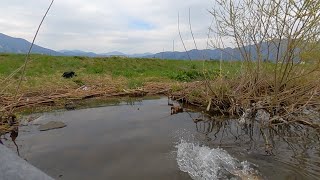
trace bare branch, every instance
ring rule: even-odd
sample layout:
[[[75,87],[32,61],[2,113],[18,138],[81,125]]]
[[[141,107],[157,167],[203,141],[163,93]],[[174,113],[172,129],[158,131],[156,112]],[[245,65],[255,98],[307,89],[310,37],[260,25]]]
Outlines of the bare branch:
[[[47,15],[51,7],[54,2],[54,0],[52,0],[43,17],[42,18],[42,19],[39,25],[35,34],[32,42],[28,52],[26,56],[24,64],[22,69],[22,73],[18,83],[18,85],[15,92],[14,96],[14,100],[17,101],[17,95],[18,95],[21,85],[23,79],[25,75],[26,67],[27,69],[27,64],[29,60],[29,57],[35,42],[36,38],[41,27],[43,23],[43,22]],[[12,113],[13,109],[14,106],[12,106],[11,110],[10,108],[10,113]],[[17,103],[19,102],[15,102]]]
[[[180,38],[184,48],[189,60],[191,60],[191,58],[187,50],[184,42],[181,34],[180,27],[180,17],[178,12],[178,29]]]

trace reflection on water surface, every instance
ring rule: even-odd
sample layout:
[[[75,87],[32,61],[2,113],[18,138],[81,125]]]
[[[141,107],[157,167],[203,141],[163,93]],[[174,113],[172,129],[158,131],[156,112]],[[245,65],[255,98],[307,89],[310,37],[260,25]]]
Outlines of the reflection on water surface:
[[[16,140],[21,156],[37,167],[57,179],[190,179],[197,178],[189,173],[193,170],[185,166],[180,166],[179,162],[187,156],[192,155],[187,162],[200,172],[200,177],[214,177],[218,179],[232,178],[289,179],[320,179],[319,135],[311,129],[299,125],[291,126],[283,125],[268,129],[260,129],[258,124],[254,123],[240,125],[237,120],[220,120],[195,112],[185,112],[171,115],[171,108],[168,104],[167,97],[155,100],[148,100],[132,101],[111,106],[62,112],[45,113],[32,123],[41,124],[51,121],[61,121],[67,124],[67,127],[46,132],[39,132],[36,125],[22,126]],[[14,144],[9,141],[3,142],[15,150]],[[213,169],[214,164],[219,164],[220,170]],[[205,176],[203,175],[213,174],[217,176]],[[210,170],[218,170],[214,172]]]

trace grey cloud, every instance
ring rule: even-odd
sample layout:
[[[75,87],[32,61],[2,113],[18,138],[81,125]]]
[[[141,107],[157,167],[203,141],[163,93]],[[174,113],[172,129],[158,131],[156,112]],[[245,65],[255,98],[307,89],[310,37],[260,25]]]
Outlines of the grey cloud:
[[[119,0],[115,1],[107,0],[56,0],[42,28],[37,40],[37,44],[57,50],[64,49],[77,49],[98,52],[105,52],[117,50],[127,53],[158,52],[164,48],[168,50],[172,48],[172,40],[176,41],[176,50],[183,50],[179,39],[177,27],[177,15],[180,11],[180,21],[182,34],[189,48],[193,47],[189,30],[188,17],[188,11],[191,7],[192,23],[193,31],[199,44],[204,45],[206,41],[206,37],[207,29],[211,21],[211,15],[206,11],[212,7],[212,0],[178,0],[174,1],[170,0]],[[2,12],[0,19],[1,26],[0,32],[13,36],[17,36],[30,40],[44,12],[51,0],[29,0],[28,2],[20,0],[0,0],[0,12]],[[152,28],[146,29],[135,28],[129,25],[132,20],[144,22],[152,25]]]

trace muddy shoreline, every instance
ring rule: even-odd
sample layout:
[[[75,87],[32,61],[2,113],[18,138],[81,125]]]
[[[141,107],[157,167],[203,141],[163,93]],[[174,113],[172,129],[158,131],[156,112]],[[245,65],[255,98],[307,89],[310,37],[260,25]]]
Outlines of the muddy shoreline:
[[[13,98],[9,96],[0,96],[0,104],[2,108],[1,114],[2,118],[0,126],[0,133],[10,132],[14,123],[8,126],[5,121],[12,116],[41,112],[48,112],[61,109],[71,110],[102,106],[119,103],[125,101],[129,102],[134,101],[138,98],[145,99],[163,96],[168,96],[168,105],[174,106],[169,101],[175,100],[185,107],[189,107],[213,117],[220,117],[237,118],[242,123],[249,123],[257,119],[262,126],[270,126],[295,123],[304,125],[320,130],[320,108],[316,106],[311,107],[305,106],[301,111],[290,114],[285,117],[277,115],[272,115],[264,106],[260,101],[253,103],[248,107],[236,107],[237,114],[227,114],[229,111],[221,111],[231,105],[220,101],[226,107],[221,107],[215,101],[212,96],[209,101],[205,94],[205,82],[201,81],[186,83],[146,83],[143,87],[135,89],[117,89],[113,87],[107,88],[101,88],[93,86],[82,86],[76,89],[54,90],[47,92],[28,92],[20,95],[18,103],[13,103]],[[15,113],[11,115],[5,113],[13,107]],[[229,109],[234,108],[230,106]],[[198,121],[196,118],[194,121]]]
[[[168,94],[171,90],[171,84],[165,83],[149,83],[143,87],[135,89],[118,89],[114,87],[105,88],[101,88],[93,86],[82,86],[78,88],[74,89],[66,89],[48,90],[47,92],[41,91],[27,92],[23,93],[18,96],[18,102],[14,102],[14,99],[12,95],[1,95],[0,98],[1,112],[7,111],[12,107],[16,112],[20,112],[25,109],[37,107],[52,107],[54,110],[54,107],[60,108],[66,104],[83,100],[91,99],[95,98],[97,99],[101,98],[108,99],[126,97],[138,97],[158,95],[164,95]]]
[[[125,101],[129,103],[138,99],[152,99],[164,96],[168,96],[168,104],[170,99],[177,100],[185,103],[184,97],[186,92],[184,90],[195,86],[201,82],[185,83],[158,83],[146,83],[143,87],[135,89],[118,89],[114,87],[104,88],[93,86],[82,86],[76,89],[52,90],[48,90],[48,92],[38,91],[21,93],[18,97],[18,102],[15,103],[12,95],[4,95],[0,96],[0,135],[12,132],[16,128],[19,126],[19,117],[25,115],[41,112],[48,112],[56,110],[71,110],[102,106],[106,106],[112,104],[118,104]],[[13,108],[13,114],[8,112]],[[197,104],[197,107],[201,107],[201,104]],[[28,120],[32,122],[32,119]]]

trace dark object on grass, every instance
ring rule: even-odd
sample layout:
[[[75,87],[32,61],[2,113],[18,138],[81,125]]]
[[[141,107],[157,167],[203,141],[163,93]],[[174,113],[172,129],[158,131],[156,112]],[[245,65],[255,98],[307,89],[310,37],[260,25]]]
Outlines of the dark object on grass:
[[[74,71],[68,71],[63,73],[62,77],[67,78],[73,78],[71,77],[77,76]]]

